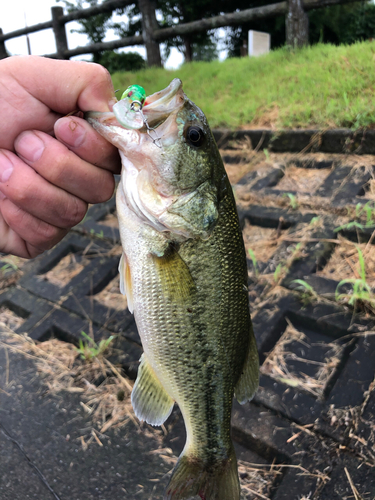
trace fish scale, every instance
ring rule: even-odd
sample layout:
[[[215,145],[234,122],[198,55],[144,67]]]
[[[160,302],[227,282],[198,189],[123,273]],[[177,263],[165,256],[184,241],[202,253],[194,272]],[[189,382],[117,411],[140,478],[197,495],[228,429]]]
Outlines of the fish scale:
[[[230,433],[231,410],[233,394],[242,404],[252,398],[258,382],[258,359],[248,306],[246,257],[233,194],[216,145],[203,113],[183,94],[181,82],[174,80],[168,88],[148,98],[142,111],[150,127],[155,113],[157,145],[148,128],[135,136],[122,128],[107,115],[102,118],[96,112],[88,119],[100,133],[119,147],[124,161],[121,181],[117,193],[117,211],[124,254],[120,266],[122,289],[127,292],[129,307],[133,308],[144,351],[132,395],[132,402],[137,417],[153,425],[161,425],[169,415],[175,402],[179,405],[186,425],[187,441],[165,492],[165,500],[179,500],[197,497],[206,500],[239,500],[240,492],[236,460]],[[127,110],[126,120],[131,122],[131,116]]]

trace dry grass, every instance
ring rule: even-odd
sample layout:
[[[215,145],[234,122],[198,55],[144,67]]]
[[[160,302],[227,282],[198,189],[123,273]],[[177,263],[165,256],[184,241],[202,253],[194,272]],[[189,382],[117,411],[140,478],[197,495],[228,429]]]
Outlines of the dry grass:
[[[372,179],[368,182],[366,194],[366,198],[368,198],[372,200],[375,200],[375,179]]]
[[[356,244],[344,238],[339,235],[338,238],[340,243],[335,249],[327,265],[321,270],[317,272],[317,275],[332,279],[338,281],[345,279],[360,279],[360,267],[357,247],[361,250],[365,261],[366,269],[366,281],[371,287],[375,287],[375,255],[374,246],[370,244]]]
[[[90,443],[95,442],[100,445],[106,431],[124,426],[131,420],[138,426],[131,406],[130,397],[133,383],[121,375],[120,369],[113,366],[102,354],[89,361],[80,359],[79,351],[72,345],[56,339],[52,339],[41,343],[35,342],[25,335],[21,336],[13,333],[8,329],[6,333],[6,342],[2,344],[8,348],[33,359],[38,372],[42,377],[50,393],[55,395],[63,392],[78,393],[82,397],[81,406],[92,418],[92,428],[81,437],[81,444],[85,450]]]
[[[263,128],[275,130],[276,128],[276,124],[278,121],[280,110],[276,103],[266,107],[262,106],[257,110],[255,116],[251,125],[247,127],[242,128]]]
[[[26,320],[17,315],[12,311],[4,306],[0,307],[0,331],[5,332],[12,332],[20,327],[24,322]]]
[[[312,345],[306,335],[295,328],[288,319],[288,326],[284,333],[270,353],[269,353],[260,370],[263,373],[285,384],[308,392],[319,398],[323,396],[324,390],[329,379],[340,362],[340,356],[343,350],[342,346],[334,342],[330,343],[325,343],[323,347],[330,347],[323,361],[314,361],[308,359],[308,350]],[[307,364],[312,364],[318,367],[315,377],[309,376],[302,372],[295,373],[289,370],[287,362],[298,361]],[[292,343],[298,343],[303,345],[306,349],[307,353],[306,357],[301,358],[289,350]]]
[[[249,257],[248,249],[251,249],[254,253],[256,259],[265,262],[269,260],[278,246],[282,241],[279,236],[277,230],[258,226],[252,226],[247,219],[243,231],[243,235],[247,257]]]
[[[68,284],[70,280],[80,273],[85,267],[85,266],[89,264],[90,260],[87,256],[78,255],[74,253],[70,253],[61,259],[58,264],[46,273],[39,275],[39,280],[46,280],[55,285],[61,287],[63,287]]]
[[[122,311],[127,308],[127,300],[125,296],[121,294],[119,284],[120,277],[119,273],[114,279],[110,281],[106,287],[99,293],[93,296],[94,299],[99,302],[106,307],[112,308],[117,310]]]
[[[277,185],[277,189],[284,191],[297,191],[303,193],[313,193],[324,181],[327,178],[331,171],[330,169],[314,169],[300,168],[290,164],[285,170],[285,175],[279,182]]]
[[[243,461],[239,460],[238,463],[238,470],[240,479],[241,491],[241,500],[270,499],[272,486],[274,485],[276,478],[281,474],[281,468],[276,465],[270,465],[269,468],[261,468]]]

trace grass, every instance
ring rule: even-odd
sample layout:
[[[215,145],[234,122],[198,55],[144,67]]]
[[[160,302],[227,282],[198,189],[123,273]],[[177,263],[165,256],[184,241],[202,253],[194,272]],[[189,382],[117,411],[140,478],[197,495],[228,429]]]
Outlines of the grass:
[[[81,335],[86,339],[86,343],[81,339],[79,339],[79,346],[80,347],[76,348],[80,355],[81,359],[90,360],[104,354],[115,337],[112,334],[109,338],[101,340],[98,344],[88,335],[83,331],[81,331]]]
[[[157,68],[146,69],[135,73],[124,72],[113,74],[114,87],[122,92],[128,86],[135,83],[143,85],[148,95],[166,87],[172,79],[178,77],[183,81],[185,93],[206,113],[212,127],[228,127],[233,129],[248,126],[268,126],[277,128],[314,127],[321,129],[329,127],[372,127],[375,117],[375,103],[372,97],[375,80],[373,68],[375,53],[375,42],[367,41],[347,46],[317,45],[292,52],[284,48],[273,51],[269,54],[258,58],[234,58],[223,61],[203,62],[195,62],[183,65],[178,70],[168,70]]]
[[[335,297],[338,302],[344,301],[356,309],[361,307],[371,312],[375,313],[375,296],[370,285],[366,280],[366,271],[365,260],[361,249],[357,246],[359,269],[359,278],[350,278],[341,280],[337,286]],[[345,284],[352,284],[352,289],[351,293],[339,293],[339,289]]]

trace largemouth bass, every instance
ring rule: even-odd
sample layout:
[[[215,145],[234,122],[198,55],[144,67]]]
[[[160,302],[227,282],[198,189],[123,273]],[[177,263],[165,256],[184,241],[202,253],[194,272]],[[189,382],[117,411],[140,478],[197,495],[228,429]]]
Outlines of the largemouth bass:
[[[123,167],[116,200],[123,253],[120,264],[121,290],[126,294],[129,308],[134,314],[144,350],[132,395],[132,402],[136,417],[152,425],[161,425],[170,415],[175,402],[179,405],[186,426],[187,441],[166,489],[165,499],[240,500],[240,490],[235,453],[230,435],[231,410],[233,394],[241,404],[250,401],[258,385],[258,357],[249,313],[246,257],[233,194],[218,149],[203,112],[184,94],[180,80],[175,78],[167,88],[148,97],[132,131],[121,125],[114,114],[90,112],[86,118],[98,132],[119,149]]]

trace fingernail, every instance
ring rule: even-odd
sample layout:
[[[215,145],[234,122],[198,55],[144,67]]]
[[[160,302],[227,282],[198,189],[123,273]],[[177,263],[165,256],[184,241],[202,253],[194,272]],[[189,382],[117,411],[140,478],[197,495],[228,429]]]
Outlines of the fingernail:
[[[55,124],[55,134],[58,139],[63,142],[68,146],[76,148],[80,146],[83,142],[85,138],[86,134],[85,130],[78,121],[73,118],[65,118],[65,117],[58,120]]]
[[[15,147],[17,154],[18,154],[28,161],[33,162],[39,160],[43,153],[45,147],[44,143],[35,133],[30,131],[22,132],[18,137],[15,142]]]
[[[10,177],[12,173],[14,168],[12,163],[6,155],[0,152],[0,182],[5,183]]]

